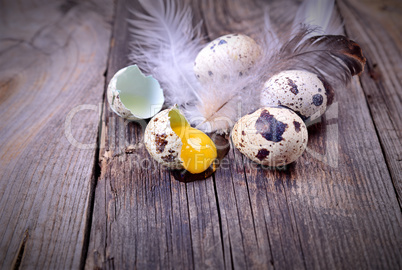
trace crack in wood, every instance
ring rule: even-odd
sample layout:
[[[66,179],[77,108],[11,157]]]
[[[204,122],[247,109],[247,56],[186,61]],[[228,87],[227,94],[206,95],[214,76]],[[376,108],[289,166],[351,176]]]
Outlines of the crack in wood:
[[[192,247],[191,251],[192,261],[192,266],[194,270],[195,268],[194,251],[193,240],[191,236],[190,237],[191,247]],[[190,235],[192,235],[191,222],[190,208],[188,207],[187,206],[187,211],[189,223],[189,229]],[[184,185],[185,187],[185,191],[186,199],[187,205],[189,201],[188,196],[188,192],[187,187],[188,183],[185,183]]]
[[[100,134],[102,134],[102,124],[101,124],[103,112],[103,105],[100,115],[100,122],[98,125],[98,132],[97,141],[96,145],[98,146],[95,152],[94,157],[93,171],[92,174],[89,194],[88,199],[88,210],[86,213],[85,221],[84,238],[82,251],[82,255],[80,261],[80,269],[84,269],[86,260],[87,259],[90,240],[90,234],[92,227],[93,214],[94,210],[95,200],[95,194],[97,183],[101,174],[101,167],[99,162],[100,148],[99,149],[101,139]]]
[[[220,234],[221,242],[221,246],[223,254],[223,258],[224,268],[226,269],[225,251],[224,244],[223,232],[222,223],[221,210],[219,204],[219,200],[217,191],[215,174],[213,174],[212,177],[213,181],[213,185],[216,202],[218,219],[219,225]],[[233,266],[233,261],[232,264]]]
[[[272,265],[274,270],[275,270],[274,258],[272,246],[271,241],[272,241],[272,237],[270,236],[269,229],[266,218],[264,216],[264,221],[265,227],[267,234],[268,245],[270,253],[271,258],[270,261],[271,265]],[[265,196],[267,203],[268,210],[271,211],[271,207],[269,201],[269,199],[266,192],[265,195]],[[267,191],[267,186],[265,182],[264,182],[263,186],[265,191],[266,189]]]
[[[11,268],[11,269],[16,270],[20,269],[20,267],[22,263],[23,258],[25,254],[26,245],[29,238],[29,233],[28,228],[25,232],[16,256],[14,260],[13,265]]]

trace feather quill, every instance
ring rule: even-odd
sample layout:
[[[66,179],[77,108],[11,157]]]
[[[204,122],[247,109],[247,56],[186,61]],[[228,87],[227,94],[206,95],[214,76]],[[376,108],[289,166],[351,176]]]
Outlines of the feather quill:
[[[193,73],[193,63],[197,54],[202,47],[201,27],[200,23],[194,27],[192,25],[192,13],[189,6],[185,7],[181,1],[169,0],[165,1],[155,0],[138,0],[145,12],[141,12],[137,10],[132,10],[135,19],[129,20],[130,25],[129,29],[131,33],[131,51],[129,55],[130,60],[141,68],[146,74],[151,75],[157,79],[161,84],[165,94],[167,104],[172,105],[176,104],[183,105],[199,100],[200,86]]]
[[[257,109],[259,104],[259,93],[262,88],[262,82],[258,77],[259,72],[256,72],[256,66],[249,71],[248,76],[237,76],[238,72],[233,72],[234,75],[222,80],[216,79],[210,81],[200,95],[202,101],[190,107],[185,111],[189,119],[197,128],[207,132],[218,131],[219,133],[226,132],[231,128],[240,117]],[[232,67],[228,65],[225,69],[229,74]]]

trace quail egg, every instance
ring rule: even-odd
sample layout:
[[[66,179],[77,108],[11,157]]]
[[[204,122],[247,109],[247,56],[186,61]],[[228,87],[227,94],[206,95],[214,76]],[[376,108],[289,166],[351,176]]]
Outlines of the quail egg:
[[[152,118],[146,128],[144,135],[144,140],[146,148],[152,157],[161,164],[172,169],[185,169],[193,174],[201,173],[208,169],[217,157],[217,152],[215,144],[206,134],[201,131],[191,127],[185,118],[176,106],[172,108],[164,110],[159,113]]]
[[[263,107],[253,113],[243,116],[234,126],[232,132],[232,139],[235,146],[240,152],[253,161],[260,164],[274,167],[286,165],[294,161],[302,155],[307,145],[308,135],[306,125],[296,113],[289,109],[281,107]]]
[[[164,102],[164,98],[163,91],[160,86],[158,81],[151,76],[146,76],[142,74],[137,65],[131,65],[120,70],[113,76],[108,86],[107,93],[107,99],[112,110],[118,115],[129,120],[144,119],[150,118],[160,111]]]
[[[260,106],[284,106],[289,108],[296,112],[303,120],[307,122],[315,119],[322,115],[326,110],[327,106],[332,102],[333,96],[333,90],[324,80],[315,74],[301,70],[285,70],[271,77],[265,84],[260,96]]]
[[[204,85],[213,79],[219,79],[219,80],[235,76],[246,76],[249,70],[257,61],[262,53],[259,45],[251,38],[245,35],[239,34],[230,34],[217,38],[211,42],[199,52],[194,63],[194,72],[200,83]]]

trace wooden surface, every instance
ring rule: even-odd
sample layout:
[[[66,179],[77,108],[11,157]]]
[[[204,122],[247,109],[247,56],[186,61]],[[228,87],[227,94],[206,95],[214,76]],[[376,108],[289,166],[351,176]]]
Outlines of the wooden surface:
[[[0,1],[0,243],[0,269],[114,269],[151,269],[160,268],[195,269],[402,269],[402,218],[401,213],[402,183],[401,108],[402,56],[402,4],[397,1],[339,0],[337,6],[344,21],[346,34],[360,44],[368,60],[365,72],[340,93],[321,121],[309,129],[308,149],[298,161],[282,171],[267,170],[248,161],[233,146],[214,175],[205,180],[186,183],[176,181],[170,172],[150,160],[143,144],[143,132],[147,121],[127,122],[113,114],[108,105],[103,103],[105,87],[115,72],[128,64],[127,7],[133,5],[124,1],[27,1]],[[242,32],[252,36],[260,29],[263,6],[277,8],[280,2],[234,0],[228,1],[199,0],[190,2],[195,10],[195,20],[204,19],[204,33],[212,39],[229,32]],[[290,13],[297,8],[297,0],[287,6]]]
[[[103,75],[106,69],[110,41],[113,6],[109,1],[101,1],[80,3],[72,1],[25,1],[0,1],[0,28],[0,139],[0,207],[1,211],[0,224],[0,269],[20,268],[59,269],[78,268],[83,258],[82,254],[85,240],[88,234],[89,203],[93,186],[95,149],[84,149],[96,142],[98,133],[99,109],[104,91],[105,79]],[[71,120],[71,129],[66,129],[68,115],[75,116]],[[75,141],[65,135],[65,130],[71,130],[71,134]],[[83,105],[90,109],[78,110]]]

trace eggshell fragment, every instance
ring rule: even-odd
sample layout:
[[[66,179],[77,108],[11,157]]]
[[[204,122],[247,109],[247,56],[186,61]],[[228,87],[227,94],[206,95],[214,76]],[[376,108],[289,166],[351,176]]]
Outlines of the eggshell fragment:
[[[151,119],[147,126],[145,130],[144,137],[144,143],[150,155],[159,163],[168,168],[173,169],[184,169],[182,162],[180,158],[181,149],[183,144],[180,138],[172,129],[170,125],[169,113],[172,109],[167,109],[160,112]]]
[[[315,74],[301,70],[286,70],[288,71],[283,71],[273,76],[264,84],[264,88],[261,93],[260,100],[261,106],[286,106],[294,111],[305,121],[311,121],[324,114],[333,97],[333,90],[326,82]]]
[[[199,52],[194,63],[194,72],[201,84],[205,84],[214,79],[224,79],[233,76],[246,76],[250,68],[254,65],[261,54],[261,49],[257,43],[251,38],[245,35],[239,34],[230,34],[217,38],[211,42]]]
[[[264,107],[251,114],[243,116],[235,125],[231,134],[234,145],[240,152],[253,161],[257,163],[273,167],[282,166],[292,162],[302,155],[307,145],[308,135],[306,126],[300,117],[290,109],[278,107]]]
[[[107,93],[107,98],[111,108],[117,115],[130,120],[143,119],[150,118],[160,111],[164,102],[164,98],[163,91],[160,87],[159,82],[152,77],[143,75],[142,73],[136,65],[131,65],[120,70],[113,76],[108,86]]]

